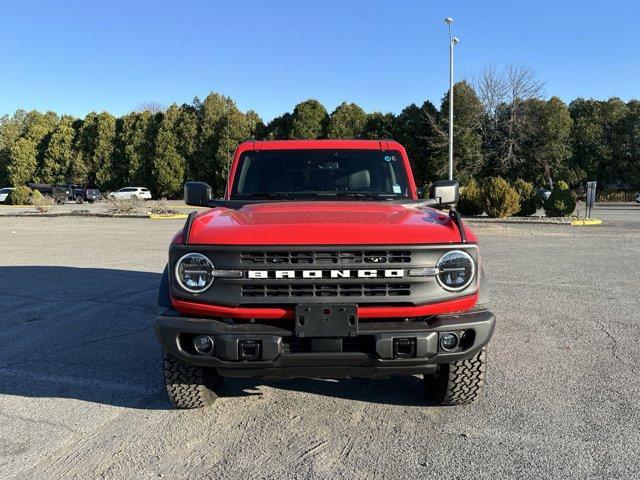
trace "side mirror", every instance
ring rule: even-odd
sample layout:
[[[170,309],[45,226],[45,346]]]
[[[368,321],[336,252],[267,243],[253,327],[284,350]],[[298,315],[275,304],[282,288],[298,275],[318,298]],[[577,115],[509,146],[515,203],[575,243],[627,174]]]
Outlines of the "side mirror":
[[[211,186],[203,182],[186,182],[184,186],[184,200],[187,205],[196,206],[209,206],[213,195]]]
[[[429,193],[429,198],[434,200],[441,205],[450,205],[458,202],[459,196],[459,183],[455,180],[444,180],[440,181],[436,181],[431,185]]]

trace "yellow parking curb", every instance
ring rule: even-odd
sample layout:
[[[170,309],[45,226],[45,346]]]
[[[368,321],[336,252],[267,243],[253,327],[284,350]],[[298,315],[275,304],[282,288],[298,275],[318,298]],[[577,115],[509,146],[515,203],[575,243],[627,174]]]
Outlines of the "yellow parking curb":
[[[153,220],[172,219],[185,219],[189,216],[186,214],[181,214],[183,213],[175,214],[164,215],[162,214],[153,214],[149,213],[149,218]]]
[[[583,226],[602,225],[603,221],[598,219],[575,219],[571,221],[571,225],[574,226]]]

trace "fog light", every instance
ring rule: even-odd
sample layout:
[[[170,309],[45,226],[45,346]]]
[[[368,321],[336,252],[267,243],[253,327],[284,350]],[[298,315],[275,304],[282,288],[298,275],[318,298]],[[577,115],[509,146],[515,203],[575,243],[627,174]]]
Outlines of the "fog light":
[[[452,351],[458,346],[459,342],[459,338],[457,334],[452,332],[448,332],[441,335],[440,340],[440,345],[443,350],[448,351]]]
[[[196,351],[201,354],[210,354],[213,349],[213,342],[211,338],[207,336],[201,335],[195,338],[193,343]]]

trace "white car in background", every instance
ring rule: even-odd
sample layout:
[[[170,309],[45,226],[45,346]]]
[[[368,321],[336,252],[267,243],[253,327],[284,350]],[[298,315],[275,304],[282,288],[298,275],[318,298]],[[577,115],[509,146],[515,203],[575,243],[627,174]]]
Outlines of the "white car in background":
[[[638,194],[638,195],[635,199],[635,201],[636,203],[640,203],[640,194]]]
[[[6,188],[1,188],[0,191],[0,203],[5,203],[9,194],[15,188],[8,187]]]
[[[112,192],[110,195],[111,198],[120,199],[130,199],[151,200],[152,198],[151,192],[147,188],[141,187],[124,187],[116,192]]]

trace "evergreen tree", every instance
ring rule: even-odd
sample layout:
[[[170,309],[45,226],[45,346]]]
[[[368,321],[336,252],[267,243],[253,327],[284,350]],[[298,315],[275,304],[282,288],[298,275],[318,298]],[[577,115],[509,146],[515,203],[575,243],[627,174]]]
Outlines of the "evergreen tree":
[[[286,139],[291,138],[291,134],[293,117],[289,112],[275,118],[267,125],[266,132],[266,140],[282,140]]]
[[[154,156],[154,143],[158,124],[157,115],[147,110],[139,112],[132,112],[123,116],[120,120],[117,137],[118,152],[113,174],[119,185],[126,185],[144,186],[152,184],[152,164]]]
[[[37,166],[36,146],[35,142],[24,137],[18,139],[12,146],[10,150],[10,162],[7,168],[9,183],[14,187],[23,186],[34,179]]]
[[[14,186],[20,186],[32,181],[37,182],[41,181],[39,171],[43,161],[44,155],[49,139],[59,120],[56,114],[49,112],[42,114],[36,111],[31,111],[24,116],[24,127],[22,131],[22,137],[16,140],[9,150],[8,161],[6,169],[9,182]]]
[[[453,148],[454,156],[454,174],[456,178],[464,180],[472,178],[482,169],[484,156],[482,150],[483,141],[482,137],[484,114],[484,109],[474,90],[465,80],[454,85],[454,144]],[[448,140],[449,118],[449,93],[444,96],[441,106],[439,118],[440,118],[442,131],[446,133]],[[440,149],[439,155],[446,166],[448,162],[448,142],[447,147]]]
[[[184,175],[186,163],[184,157],[182,157],[178,151],[178,139],[176,126],[180,118],[180,108],[175,105],[171,105],[165,112],[160,123],[155,142],[155,153],[152,163],[152,172],[153,184],[151,188],[156,195],[160,197],[170,197],[177,196],[182,188],[184,181]]]
[[[73,128],[74,118],[70,116],[63,116],[59,124],[52,134],[44,154],[41,173],[41,180],[45,183],[51,184],[62,183],[69,181],[71,167],[74,160],[74,154],[73,145],[75,133]]]
[[[93,155],[92,163],[95,169],[95,176],[96,184],[106,189],[111,189],[118,186],[114,171],[115,126],[115,117],[105,111],[98,115],[96,129],[97,133]]]
[[[423,185],[428,182],[443,178],[446,172],[446,166],[440,153],[442,148],[447,144],[447,138],[438,126],[439,122],[439,115],[434,105],[426,100],[421,107],[412,104],[405,108],[396,118],[396,125],[394,138],[405,147],[410,160],[417,185]]]
[[[194,167],[192,171],[199,175],[199,179],[210,184],[218,195],[222,195],[225,188],[227,177],[234,151],[238,144],[252,137],[252,128],[255,128],[255,115],[247,116],[238,110],[235,104],[229,97],[225,97],[218,94],[209,94],[201,104],[199,112],[201,123],[201,142],[199,148],[199,153],[194,160]]]
[[[293,112],[292,118],[291,131],[289,135],[291,139],[317,139],[325,136],[325,131],[329,117],[325,107],[318,101],[314,99],[310,99],[296,105]]]
[[[571,156],[570,139],[572,120],[566,105],[556,96],[547,101],[535,99],[527,100],[524,104],[529,125],[523,145],[522,160],[512,171],[512,175],[516,175],[537,185],[549,184],[554,180],[568,179],[568,160]]]
[[[357,104],[344,102],[331,113],[327,129],[327,137],[334,139],[350,139],[361,138],[364,132],[367,119],[366,113]]]
[[[178,144],[178,151],[185,160],[185,178],[188,180],[197,180],[199,177],[198,173],[196,156],[199,146],[200,130],[198,111],[195,105],[191,105],[183,104],[180,108],[180,113],[176,128]]]
[[[628,105],[618,98],[612,98],[606,101],[586,100],[579,98],[570,103],[569,111],[573,121],[573,126],[571,134],[571,145],[573,152],[570,164],[576,175],[578,181],[597,180],[601,186],[614,183],[626,175],[628,171],[625,160],[624,145],[629,145],[633,143],[628,141],[627,132],[633,134],[633,122],[629,123],[626,129],[622,125],[628,117],[630,111]]]
[[[0,184],[5,185],[10,183],[8,169],[11,162],[11,149],[15,143],[23,134],[25,127],[25,121],[27,113],[23,110],[17,110],[11,117],[7,115],[0,117]]]
[[[251,131],[251,138],[257,140],[261,140],[266,138],[267,132],[267,128],[260,116],[253,110],[248,110],[245,114],[249,126]]]
[[[392,113],[383,114],[380,112],[374,112],[367,115],[366,121],[364,129],[363,137],[367,139],[382,140],[389,140],[394,138],[396,118]]]
[[[99,113],[91,112],[85,118],[80,127],[77,137],[76,144],[79,157],[79,164],[73,167],[76,174],[86,168],[86,177],[82,183],[105,189],[111,189],[118,186],[116,176],[114,172],[115,132],[115,117],[106,112]]]

